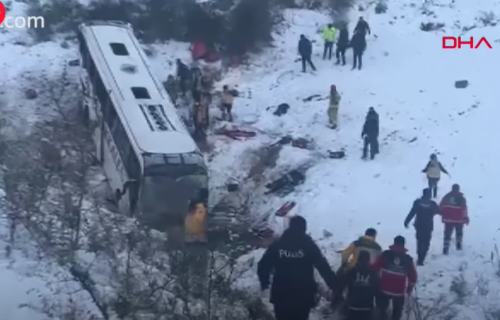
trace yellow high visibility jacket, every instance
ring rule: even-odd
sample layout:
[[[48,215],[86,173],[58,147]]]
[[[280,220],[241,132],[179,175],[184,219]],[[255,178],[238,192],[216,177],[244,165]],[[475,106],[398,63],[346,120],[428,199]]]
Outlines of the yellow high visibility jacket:
[[[333,28],[325,27],[322,34],[324,40],[330,42],[334,42],[336,37],[336,29],[332,27]]]

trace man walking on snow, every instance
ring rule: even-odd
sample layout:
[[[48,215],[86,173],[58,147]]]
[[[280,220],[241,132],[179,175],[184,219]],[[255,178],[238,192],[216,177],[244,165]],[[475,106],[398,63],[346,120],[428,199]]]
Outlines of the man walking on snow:
[[[439,215],[440,213],[439,207],[436,202],[432,200],[430,188],[423,189],[422,197],[414,201],[411,209],[404,222],[405,228],[408,228],[409,223],[415,218],[414,226],[416,231],[417,249],[417,265],[422,266],[424,265],[424,261],[429,249],[434,225],[433,220],[435,215]]]
[[[358,260],[355,266],[347,272],[346,276],[348,316],[348,320],[368,320],[372,319],[372,313],[374,305],[374,299],[379,289],[380,279],[378,273],[370,266],[370,253],[366,251],[361,251],[358,256]]]
[[[336,291],[333,292],[333,298],[332,305],[335,309],[343,300],[343,296],[344,290],[347,284],[346,275],[349,270],[356,266],[360,252],[367,252],[369,255],[369,263],[373,263],[382,252],[382,248],[376,241],[377,232],[374,228],[370,228],[365,231],[365,235],[352,242],[348,247],[341,252],[341,261],[342,263],[340,268],[337,272],[337,282]]]
[[[340,29],[339,34],[338,41],[337,39],[336,56],[336,60],[337,58],[336,65],[340,64],[340,60],[342,59],[342,65],[346,65],[345,52],[349,45],[349,33],[346,25],[343,25]]]
[[[325,60],[328,53],[329,60],[333,59],[332,58],[332,52],[337,30],[334,28],[332,24],[328,24],[328,26],[323,29],[322,36],[324,41],[324,45],[323,60]]]
[[[300,39],[298,45],[298,52],[301,57],[302,67],[302,72],[306,73],[306,64],[310,64],[308,65],[314,70],[312,71],[316,71],[316,68],[311,59],[312,55],[312,44],[310,40],[305,37],[306,36],[302,34],[301,36],[300,34]]]
[[[417,281],[417,272],[412,257],[408,255],[405,246],[405,238],[401,236],[394,237],[394,243],[389,250],[385,250],[372,266],[376,272],[380,275],[380,291],[376,298],[376,304],[383,319],[392,300],[392,316],[391,320],[401,320],[405,301],[405,294],[410,295]]]
[[[372,106],[370,107],[363,126],[362,135],[361,135],[364,142],[363,152],[362,159],[367,159],[368,146],[370,149],[370,158],[373,160],[375,156],[379,151],[378,137],[379,133],[379,117],[377,113]]]
[[[356,26],[354,30],[355,33],[358,32],[364,35],[362,36],[365,37],[367,33],[368,34],[371,34],[371,31],[369,25],[363,18],[364,17],[360,17]]]
[[[436,154],[431,154],[430,159],[426,166],[426,167],[421,171],[427,175],[428,185],[432,192],[435,199],[437,196],[438,188],[438,184],[441,176],[441,172],[446,173],[444,174],[450,175],[447,171],[443,166],[438,159]]]
[[[262,290],[266,290],[270,285],[270,277],[273,272],[273,278],[270,296],[270,301],[274,306],[275,320],[307,320],[311,309],[315,304],[315,298],[317,291],[317,284],[314,279],[314,269],[316,268],[330,289],[334,288],[336,278],[327,261],[316,244],[306,233],[306,220],[300,216],[295,216],[290,219],[289,227],[278,240],[269,247],[258,264],[258,275]]]
[[[352,70],[356,69],[356,66],[360,71],[362,67],[362,56],[364,52],[366,47],[366,44],[365,35],[360,31],[356,32],[355,32],[352,38],[350,43],[353,50],[353,66]]]
[[[463,232],[464,224],[468,225],[469,221],[467,205],[466,199],[460,191],[460,187],[458,184],[454,184],[451,191],[444,196],[440,203],[440,207],[442,214],[442,221],[445,225],[444,230],[444,239],[443,254],[448,255],[451,242],[451,238],[455,230],[456,246],[456,250],[462,250],[463,238]]]
[[[340,94],[339,94],[335,85],[331,85],[330,90],[329,108],[328,109],[329,124],[331,129],[336,129],[337,127],[338,113],[339,105],[341,98]]]

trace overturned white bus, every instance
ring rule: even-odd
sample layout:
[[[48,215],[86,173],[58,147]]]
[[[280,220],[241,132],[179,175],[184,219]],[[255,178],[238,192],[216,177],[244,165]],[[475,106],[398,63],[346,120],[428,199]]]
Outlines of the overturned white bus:
[[[81,24],[78,34],[81,72],[80,82],[84,95],[83,112],[92,131],[98,159],[101,163],[119,205],[120,211],[130,214],[136,214],[157,229],[163,229],[168,221],[177,221],[182,224],[188,209],[188,204],[200,191],[208,189],[208,173],[204,158],[169,99],[162,85],[151,72],[146,56],[129,24],[115,21],[95,21]]]

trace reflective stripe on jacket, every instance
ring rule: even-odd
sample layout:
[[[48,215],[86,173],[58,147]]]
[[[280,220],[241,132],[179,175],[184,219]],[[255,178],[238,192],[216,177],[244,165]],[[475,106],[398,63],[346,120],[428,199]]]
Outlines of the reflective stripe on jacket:
[[[360,251],[365,251],[369,252],[370,256],[370,262],[373,263],[378,257],[382,253],[382,249],[373,237],[363,236],[349,245],[341,254],[342,264],[347,264],[347,268],[350,269],[356,265],[358,256]]]

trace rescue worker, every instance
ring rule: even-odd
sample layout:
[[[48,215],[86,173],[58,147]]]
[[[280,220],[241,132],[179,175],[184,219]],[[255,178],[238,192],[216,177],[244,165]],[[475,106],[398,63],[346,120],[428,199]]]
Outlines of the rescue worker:
[[[377,232],[374,228],[370,228],[365,231],[365,235],[352,242],[348,247],[341,252],[341,266],[337,272],[337,285],[336,290],[333,294],[334,298],[332,303],[333,307],[337,307],[343,299],[343,292],[345,288],[346,282],[345,276],[348,271],[356,265],[360,252],[365,251],[369,253],[370,263],[373,263],[380,254],[381,254],[382,250],[381,246],[376,241]]]
[[[186,242],[192,243],[195,242],[200,242],[204,243],[207,242],[207,216],[208,194],[208,189],[202,189],[196,198],[190,201],[188,210],[188,214],[185,220],[185,236]]]
[[[356,69],[356,66],[360,71],[362,67],[362,57],[366,47],[366,42],[364,34],[361,32],[355,32],[350,42],[350,44],[353,50],[353,65],[352,70]]]
[[[401,320],[405,301],[405,295],[410,295],[412,292],[417,280],[417,273],[414,262],[411,256],[407,254],[407,250],[405,247],[405,238],[401,236],[395,236],[393,245],[382,253],[371,267],[379,274],[380,278],[379,292],[376,297],[376,305],[383,320],[386,314],[390,303],[392,302],[392,316],[391,320]]]
[[[368,146],[370,149],[370,158],[373,160],[375,156],[379,151],[378,137],[379,133],[379,117],[377,113],[373,107],[370,107],[363,126],[362,135],[361,135],[364,142],[362,159],[367,159]]]
[[[417,249],[417,265],[422,266],[424,265],[424,261],[429,250],[434,224],[434,216],[440,214],[440,209],[436,202],[432,200],[430,188],[425,188],[423,191],[422,197],[414,201],[411,209],[404,222],[405,229],[407,228],[412,219],[415,218],[414,226],[416,231]]]
[[[360,251],[356,265],[346,273],[347,296],[348,320],[371,320],[374,306],[374,300],[379,289],[379,284],[380,280],[379,276],[371,266],[370,259],[370,253],[367,251]]]
[[[371,31],[369,25],[364,19],[363,17],[360,17],[356,26],[354,30],[354,33],[360,32],[365,38],[366,34],[371,34]]]
[[[341,98],[340,94],[338,93],[337,88],[335,85],[331,85],[330,90],[329,108],[328,109],[329,124],[331,129],[336,129],[337,127],[339,105]]]
[[[336,38],[336,34],[337,30],[334,28],[332,24],[328,24],[328,26],[323,29],[322,36],[324,41],[324,45],[323,60],[325,60],[328,54],[329,59],[330,61],[332,57],[332,53],[334,42]]]
[[[438,159],[436,154],[431,154],[430,159],[426,166],[422,171],[422,172],[426,174],[428,182],[428,186],[432,191],[434,199],[437,197],[438,188],[438,184],[441,176],[441,172],[446,173],[444,174],[450,175]]]
[[[268,289],[270,285],[270,276],[273,272],[273,278],[270,295],[270,301],[274,305],[275,320],[308,320],[310,310],[315,306],[315,298],[318,288],[314,278],[314,269],[316,268],[330,289],[334,289],[335,281],[335,275],[319,248],[306,232],[307,227],[306,220],[300,216],[295,216],[290,219],[289,227],[278,240],[271,244],[258,264],[258,275],[262,290]]]
[[[178,59],[176,60],[177,70],[177,77],[179,81],[181,94],[185,96],[189,87],[190,78],[191,74],[189,67],[180,60],[182,59]]]
[[[336,65],[340,64],[340,60],[342,60],[342,65],[346,65],[345,52],[349,46],[349,32],[347,28],[347,25],[342,25],[339,32],[339,36],[337,41],[336,52],[336,60],[337,58]]]
[[[302,34],[301,36],[300,34],[300,39],[298,45],[298,52],[301,57],[302,68],[302,72],[306,73],[306,64],[310,64],[308,65],[314,70],[312,71],[316,71],[316,68],[311,59],[312,55],[312,44],[310,40],[305,37],[306,36]]]
[[[223,120],[227,120],[231,122],[233,121],[232,110],[234,100],[234,96],[232,91],[229,89],[228,85],[224,85],[223,87],[223,91],[221,97],[221,107],[223,114]]]
[[[460,191],[460,187],[458,184],[454,184],[451,191],[445,195],[441,201],[440,206],[442,217],[442,221],[444,224],[444,239],[443,254],[448,255],[451,242],[451,237],[455,231],[456,250],[462,250],[463,238],[463,232],[464,224],[468,225],[469,221],[467,205],[466,199]]]

